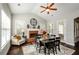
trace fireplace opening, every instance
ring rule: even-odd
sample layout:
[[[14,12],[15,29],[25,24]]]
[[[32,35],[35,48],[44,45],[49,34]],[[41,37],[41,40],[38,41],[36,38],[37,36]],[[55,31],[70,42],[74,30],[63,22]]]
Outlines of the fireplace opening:
[[[29,31],[29,38],[35,38],[35,37],[38,33],[38,31]]]

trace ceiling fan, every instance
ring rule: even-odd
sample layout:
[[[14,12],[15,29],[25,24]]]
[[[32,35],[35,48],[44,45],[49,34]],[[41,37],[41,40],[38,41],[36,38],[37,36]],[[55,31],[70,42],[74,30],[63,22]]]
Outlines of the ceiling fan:
[[[44,8],[44,10],[40,12],[42,13],[46,11],[47,11],[47,14],[49,14],[51,10],[55,10],[56,11],[58,9],[53,7],[54,3],[47,3],[47,4],[46,8],[45,6],[41,6],[39,7]]]

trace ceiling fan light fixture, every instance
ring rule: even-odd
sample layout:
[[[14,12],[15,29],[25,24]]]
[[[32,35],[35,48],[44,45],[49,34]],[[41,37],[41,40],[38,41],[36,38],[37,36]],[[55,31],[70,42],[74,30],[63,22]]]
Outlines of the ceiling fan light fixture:
[[[52,10],[56,11],[58,9],[52,6],[54,6],[54,3],[49,3],[51,4],[47,3],[47,6],[39,6],[44,9],[44,10],[40,12],[43,13],[45,10],[47,12],[48,15]]]
[[[51,10],[47,9],[46,11],[49,12]]]

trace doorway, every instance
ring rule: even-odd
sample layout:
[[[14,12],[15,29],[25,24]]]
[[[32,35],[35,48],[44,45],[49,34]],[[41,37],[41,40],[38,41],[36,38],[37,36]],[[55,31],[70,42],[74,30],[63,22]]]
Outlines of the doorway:
[[[79,17],[78,17],[74,19],[74,36],[75,48],[79,48]]]

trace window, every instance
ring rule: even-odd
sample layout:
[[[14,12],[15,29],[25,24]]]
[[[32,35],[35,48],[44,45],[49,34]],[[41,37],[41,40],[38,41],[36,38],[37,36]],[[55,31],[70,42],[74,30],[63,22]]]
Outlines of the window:
[[[63,31],[63,25],[61,24],[59,24],[59,34],[64,34]]]
[[[11,23],[10,25],[10,19],[9,18],[3,10],[1,10],[1,15],[2,19],[0,20],[2,21],[1,24],[2,22],[1,27],[1,47],[2,49],[5,45],[10,39],[10,27]]]

